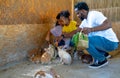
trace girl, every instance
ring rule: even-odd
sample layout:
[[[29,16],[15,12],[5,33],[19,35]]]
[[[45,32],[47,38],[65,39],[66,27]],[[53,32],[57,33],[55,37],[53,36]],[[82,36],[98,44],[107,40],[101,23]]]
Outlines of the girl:
[[[65,42],[65,44],[64,48],[66,48],[66,49],[70,47],[68,46],[73,46],[72,41],[71,43],[71,39],[73,35],[74,34],[80,30],[77,28],[77,22],[72,20],[70,20],[70,14],[68,10],[64,10],[66,11],[61,11],[60,17],[60,21],[61,20],[63,25],[64,25],[62,29],[62,35],[61,35],[63,38]]]
[[[62,34],[62,29],[63,23],[61,19],[60,21],[60,14],[62,13],[58,13],[58,15],[56,17],[57,20],[54,28],[53,28],[49,31],[48,32],[46,37],[46,41],[48,41],[48,43],[54,43],[54,41],[56,45],[59,46],[65,45],[65,44],[64,40],[60,37]],[[49,37],[51,37],[52,34],[54,37],[54,39]]]

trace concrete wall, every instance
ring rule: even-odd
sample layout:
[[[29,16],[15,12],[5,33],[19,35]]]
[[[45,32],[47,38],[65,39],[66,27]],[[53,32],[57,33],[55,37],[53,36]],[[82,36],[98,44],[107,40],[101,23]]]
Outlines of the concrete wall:
[[[24,59],[26,58],[27,52],[34,48],[39,47],[40,47],[44,44],[45,40],[45,37],[48,30],[53,26],[55,22],[55,18],[57,14],[59,11],[69,9],[67,10],[71,11],[71,0],[34,0],[0,0],[0,66],[4,65],[10,62],[23,60]]]
[[[120,26],[120,22],[113,22],[112,25],[112,27],[117,36],[120,42],[120,30],[119,32]],[[118,56],[120,53],[120,46],[119,44],[119,48],[114,51],[110,52],[110,54],[114,57]]]
[[[71,0],[46,0],[48,1],[44,0],[0,0],[0,24],[6,24],[4,25],[8,24],[6,25],[13,24],[34,24],[49,23],[53,23],[55,20],[55,18],[57,14],[59,11],[69,9],[67,10],[71,11]]]
[[[19,25],[0,25],[0,65],[4,65],[5,64],[13,61],[17,61],[21,60],[25,58],[28,52],[29,51],[34,48],[39,47],[43,46],[41,45],[44,44],[45,40],[44,38],[45,38],[46,33],[51,25],[49,24],[21,24]]]

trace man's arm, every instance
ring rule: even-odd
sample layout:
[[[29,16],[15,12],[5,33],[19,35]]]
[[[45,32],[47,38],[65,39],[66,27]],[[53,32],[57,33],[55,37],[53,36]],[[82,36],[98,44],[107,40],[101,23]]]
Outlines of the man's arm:
[[[83,28],[83,33],[87,34],[91,32],[100,31],[108,29],[112,27],[111,24],[111,22],[106,19],[101,25],[96,27],[90,28]]]

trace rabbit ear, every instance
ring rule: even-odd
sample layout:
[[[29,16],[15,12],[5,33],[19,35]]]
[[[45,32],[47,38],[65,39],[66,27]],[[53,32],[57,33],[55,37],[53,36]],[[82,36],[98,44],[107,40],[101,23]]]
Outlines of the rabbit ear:
[[[44,48],[44,52],[45,50],[47,53],[48,49],[49,48]]]
[[[62,49],[65,51],[67,51],[67,49],[65,48]]]
[[[49,44],[49,47],[53,46],[51,45],[53,44]]]
[[[58,51],[62,49],[63,47],[64,46],[59,46],[57,47]]]
[[[59,46],[61,50],[64,46]]]

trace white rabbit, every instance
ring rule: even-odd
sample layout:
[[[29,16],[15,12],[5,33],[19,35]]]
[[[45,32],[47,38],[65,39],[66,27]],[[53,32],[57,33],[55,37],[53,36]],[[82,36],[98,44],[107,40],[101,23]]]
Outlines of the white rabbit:
[[[57,52],[55,48],[56,47],[51,44],[49,44],[48,50],[51,56],[51,57],[55,59],[58,53]]]
[[[41,70],[36,73],[33,78],[60,78],[60,74],[59,76],[53,68],[51,68],[49,73],[45,71],[43,71]]]
[[[72,63],[72,59],[69,53],[66,52],[65,49],[61,49],[61,47],[58,47],[58,54],[60,58],[60,62],[62,62],[64,64],[70,65]]]
[[[51,54],[51,57],[54,57],[54,46],[51,44],[50,43],[47,51]]]
[[[44,71],[41,71],[37,72],[33,78],[53,78],[53,76],[52,75],[47,73]]]

